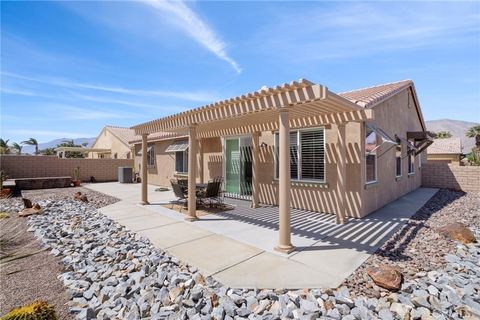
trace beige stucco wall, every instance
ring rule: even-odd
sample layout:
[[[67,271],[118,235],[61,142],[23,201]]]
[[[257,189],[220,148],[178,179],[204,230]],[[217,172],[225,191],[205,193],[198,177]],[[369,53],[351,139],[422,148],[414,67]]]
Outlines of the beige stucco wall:
[[[296,208],[334,213],[337,209],[336,205],[338,194],[336,188],[337,178],[336,153],[337,129],[334,124],[326,128],[325,136],[326,142],[326,183],[322,184],[294,182],[292,186],[292,207]],[[351,216],[361,216],[361,187],[359,170],[360,170],[360,139],[357,133],[361,126],[357,123],[349,123],[347,127],[347,146],[348,150],[347,169],[348,199]],[[259,177],[261,190],[260,201],[264,203],[273,204],[278,204],[278,183],[274,178],[274,158],[273,154],[274,142],[274,136],[272,132],[261,132],[260,143],[266,142],[267,148],[261,148],[260,159],[260,173]],[[175,140],[169,140],[149,143],[154,145],[154,150],[156,157],[156,165],[148,169],[148,179],[149,183],[162,186],[170,186],[170,179],[175,177],[174,173],[175,159],[173,153],[165,153],[165,149]],[[223,175],[222,138],[217,138],[202,139],[204,171],[204,181]],[[142,146],[138,143],[135,147],[135,170],[140,171],[141,158],[138,154]],[[200,180],[197,170],[197,181]]]
[[[105,154],[104,157],[107,158],[114,158],[114,154],[116,153],[118,159],[132,159],[131,151],[129,146],[125,144],[108,130],[104,128],[97,138],[96,142],[92,146],[92,148],[111,149],[111,154]],[[96,153],[91,152],[88,154],[88,158],[100,158],[100,155]]]
[[[347,190],[337,190],[337,147],[337,125],[332,125],[325,127],[325,140],[326,162],[325,183],[314,183],[292,182],[292,207],[314,211],[334,213],[338,210],[337,201],[339,192],[347,192],[348,215],[354,217],[362,217],[405,194],[421,186],[420,159],[425,163],[426,159],[425,153],[415,158],[415,172],[412,176],[407,174],[407,157],[402,159],[402,178],[396,179],[395,175],[395,147],[387,151],[383,148],[378,149],[377,174],[377,183],[365,186],[364,128],[364,124],[351,122],[346,125],[347,161]],[[408,91],[404,91],[375,107],[375,118],[374,123],[385,131],[393,138],[396,134],[401,137],[406,138],[407,131],[422,131],[422,129],[412,97]],[[274,177],[274,136],[272,132],[267,131],[261,133],[260,144],[264,143],[268,146],[260,150],[259,180],[261,193],[260,198],[261,203],[278,204],[278,184]],[[156,166],[149,169],[148,175],[149,183],[164,186],[170,186],[169,180],[174,177],[174,155],[165,153],[165,149],[175,140],[155,142]],[[204,181],[223,174],[222,138],[211,138],[202,140],[204,171]],[[139,171],[140,156],[136,155],[135,160],[135,168]],[[137,155],[140,148],[139,143],[135,146]],[[402,149],[406,157],[406,145]]]
[[[385,205],[399,197],[418,188],[421,184],[420,159],[425,162],[425,151],[419,156],[415,157],[415,173],[408,176],[408,160],[406,156],[407,148],[404,142],[402,144],[402,175],[400,179],[396,179],[395,147],[385,152],[385,148],[380,148],[377,153],[379,156],[377,164],[378,168],[378,183],[365,186],[363,193],[363,215],[367,214]],[[422,131],[421,123],[417,114],[413,97],[408,89],[401,92],[375,107],[375,118],[374,123],[388,133],[393,139],[395,135],[405,139],[407,131]],[[365,181],[365,173],[362,169],[362,180]]]
[[[337,139],[337,129],[336,125],[332,125],[325,128],[325,150],[326,154],[325,175],[325,183],[292,182],[291,192],[292,196],[292,207],[307,210],[333,213],[337,211],[337,201],[338,197],[337,184],[336,145]],[[362,214],[361,207],[361,190],[360,177],[358,172],[360,167],[360,140],[357,134],[361,124],[355,123],[349,123],[346,128],[347,138],[347,202],[349,215],[358,217]],[[274,173],[274,158],[273,153],[274,137],[271,132],[263,132],[259,143],[265,142],[268,147],[261,150],[260,158],[261,162],[260,167],[260,191],[261,189],[260,201],[264,203],[274,204],[278,204],[278,181],[275,180]]]

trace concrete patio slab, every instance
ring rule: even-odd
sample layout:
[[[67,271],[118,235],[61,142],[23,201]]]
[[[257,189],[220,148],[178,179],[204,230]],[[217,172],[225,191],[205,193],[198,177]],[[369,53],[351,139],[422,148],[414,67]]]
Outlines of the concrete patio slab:
[[[289,255],[282,255],[273,250],[278,238],[278,207],[266,206],[256,209],[249,208],[249,202],[227,199],[235,207],[231,210],[201,217],[199,221],[189,222],[184,221],[184,215],[163,206],[175,197],[171,192],[156,192],[154,186],[148,186],[150,205],[143,206],[137,205],[140,198],[140,185],[112,183],[86,185],[92,189],[109,194],[123,200],[110,206],[100,209],[104,214],[144,236],[150,239],[154,245],[195,266],[207,274],[212,274],[223,283],[232,287],[259,288],[271,288],[336,287],[358,267],[436,193],[437,189],[421,188],[402,197],[362,219],[350,219],[346,224],[340,225],[334,223],[335,217],[332,215],[292,209],[292,242],[297,249]]]
[[[168,251],[175,256],[195,266],[199,266],[200,270],[209,275],[211,275],[223,270],[230,268],[251,258],[263,252],[263,251],[251,246],[248,246],[220,235],[212,235],[195,240],[191,242],[185,243],[168,248]]]
[[[163,216],[153,214],[155,215],[147,215],[135,217],[131,217],[119,219],[114,219],[133,231],[138,231],[145,230],[179,223],[176,221]]]
[[[141,235],[149,238],[152,243],[158,247],[163,249],[167,249],[173,246],[185,243],[190,243],[194,244],[197,239],[212,235],[214,234],[191,225],[185,222],[174,221],[174,222],[159,228],[150,228],[137,232]],[[204,248],[207,250],[212,250],[212,248]]]
[[[290,257],[290,260],[298,262],[308,266],[313,269],[321,272],[322,276],[316,280],[323,284],[328,284],[329,287],[337,287],[365,261],[370,257],[370,253],[352,250],[351,248],[342,248],[341,245],[320,241],[305,250]],[[328,277],[323,276],[328,274]]]
[[[143,209],[135,205],[128,204],[127,202],[121,201],[110,206],[104,207],[98,210],[107,216],[113,219],[113,218],[118,219],[137,218],[141,216],[155,216],[156,214],[148,210]],[[115,205],[114,209],[110,207]]]
[[[233,287],[246,288],[284,288],[291,289],[321,287],[330,287],[331,279],[335,279],[336,274],[329,274],[320,270],[316,270],[306,265],[290,259],[265,252],[261,254],[216,274],[215,277],[221,282]]]

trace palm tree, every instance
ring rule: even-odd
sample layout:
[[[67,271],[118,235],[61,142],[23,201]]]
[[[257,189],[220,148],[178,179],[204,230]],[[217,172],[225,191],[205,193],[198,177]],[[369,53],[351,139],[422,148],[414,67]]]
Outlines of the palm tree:
[[[437,132],[435,136],[435,139],[440,139],[451,138],[452,136],[450,132],[448,131],[439,131],[441,132]]]
[[[35,146],[35,155],[38,155],[39,153],[39,149],[37,148],[39,148],[37,140],[34,138],[30,138],[27,140],[20,143],[22,144]]]
[[[41,149],[41,153],[44,155],[55,155],[56,153],[55,148],[47,148],[42,150]]]
[[[8,144],[9,140],[10,139],[4,140],[1,137],[0,139],[0,154],[6,154],[10,153],[10,148]]]
[[[22,148],[23,146],[15,142],[13,144],[12,142],[11,148],[16,151],[17,154],[21,154]]]
[[[476,149],[480,150],[480,125],[470,127],[466,133],[466,136],[470,138],[475,138]]]

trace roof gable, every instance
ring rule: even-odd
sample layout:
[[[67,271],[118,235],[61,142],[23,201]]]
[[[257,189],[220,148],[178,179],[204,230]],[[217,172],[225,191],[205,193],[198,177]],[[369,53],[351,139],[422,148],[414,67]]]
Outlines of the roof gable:
[[[122,127],[108,126],[104,127],[109,131],[124,144],[128,147],[129,147],[129,142],[137,137],[133,129]]]
[[[404,80],[396,82],[388,83],[374,86],[341,93],[339,95],[364,108],[373,108],[383,102],[404,90],[409,89],[414,101],[418,117],[423,130],[426,130],[426,126],[420,108],[414,84],[412,80]]]
[[[410,80],[403,80],[401,81],[374,86],[341,93],[338,94],[356,104],[365,108],[369,108],[373,107],[378,104],[390,97],[400,92],[406,88],[413,85],[413,82]]]

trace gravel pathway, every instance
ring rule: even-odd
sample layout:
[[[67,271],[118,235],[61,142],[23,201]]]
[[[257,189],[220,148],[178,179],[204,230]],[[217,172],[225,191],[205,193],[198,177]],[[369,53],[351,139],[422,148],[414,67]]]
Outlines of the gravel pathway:
[[[446,254],[455,252],[456,243],[439,234],[435,229],[450,223],[460,222],[472,228],[480,229],[480,193],[467,193],[443,189],[438,192],[398,231],[374,254],[347,279],[344,283],[351,291],[353,295],[365,295],[377,297],[388,294],[388,291],[375,285],[366,273],[366,269],[372,266],[387,265],[398,267],[403,274],[405,279],[410,280],[423,276],[427,271],[443,269],[447,263],[444,258]]]

